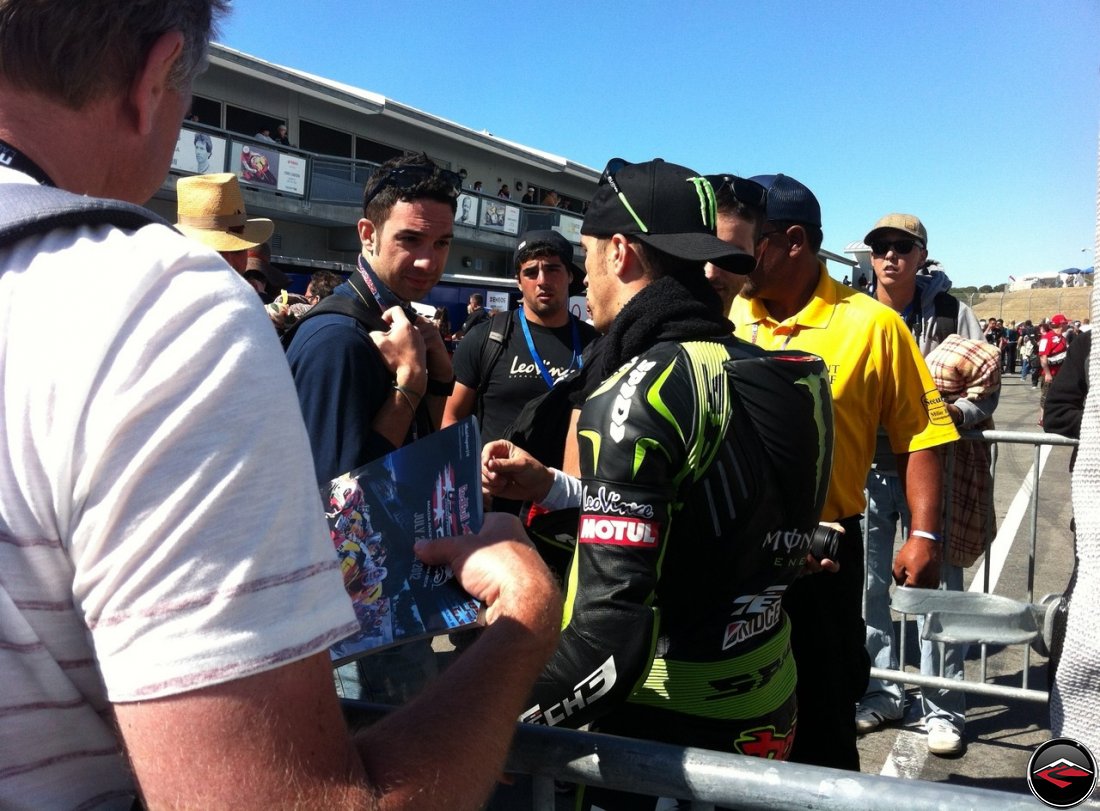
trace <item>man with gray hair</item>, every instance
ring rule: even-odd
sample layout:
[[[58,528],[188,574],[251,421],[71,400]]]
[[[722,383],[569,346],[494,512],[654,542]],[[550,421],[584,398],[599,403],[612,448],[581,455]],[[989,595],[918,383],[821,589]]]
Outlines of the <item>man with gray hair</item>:
[[[37,222],[0,245],[0,378],[0,678],[0,807],[131,808],[139,791],[145,807],[398,807],[430,794],[436,807],[477,808],[498,776],[524,697],[555,643],[560,603],[547,573],[515,521],[488,520],[480,538],[431,543],[420,556],[429,563],[450,564],[470,591],[491,599],[489,627],[437,691],[350,739],[334,691],[328,647],[358,629],[329,540],[302,421],[281,349],[251,288],[213,251],[179,234],[149,211],[81,195],[142,203],[165,177],[214,22],[228,5],[220,0],[118,0],[109,4],[61,0],[0,0],[0,228],[12,225],[15,210],[72,209],[67,224]],[[113,292],[88,309],[86,273]],[[276,433],[256,429],[260,412],[282,428]]]

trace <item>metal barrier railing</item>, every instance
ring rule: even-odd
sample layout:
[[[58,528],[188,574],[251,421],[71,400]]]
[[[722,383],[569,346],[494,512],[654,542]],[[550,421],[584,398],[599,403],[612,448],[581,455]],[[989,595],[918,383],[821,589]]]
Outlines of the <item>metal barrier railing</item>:
[[[1032,647],[1027,641],[1003,641],[1000,634],[994,640],[977,638],[968,642],[981,647],[979,680],[961,680],[921,674],[906,669],[906,619],[915,612],[908,613],[895,607],[895,611],[902,615],[901,630],[898,641],[899,665],[897,670],[872,668],[870,677],[902,684],[955,690],[975,694],[1042,703],[1049,701],[1049,691],[1030,688],[1028,684]],[[1042,446],[1077,446],[1077,440],[1047,433],[998,431],[962,431],[962,441],[983,441],[991,444],[991,471],[995,485],[999,449],[997,443],[1034,445],[1034,460],[1025,485],[1029,486],[1028,559],[1025,597],[1018,605],[1029,609],[1031,618],[1037,627],[1034,635],[1042,635],[1044,615],[1049,606],[1034,604],[1034,590],[1039,501],[1038,481],[1041,469]],[[991,644],[1024,644],[1020,687],[988,683],[988,649]],[[973,596],[990,595],[992,558],[990,552],[994,539],[991,525],[984,527],[985,534],[981,578],[982,588]],[[950,487],[951,476],[945,477],[945,487]],[[975,610],[980,609],[980,603],[973,601]],[[945,503],[951,503],[945,494]]]
[[[776,809],[832,809],[847,811],[880,811],[904,790],[904,808],[914,811],[949,808],[953,811],[968,809],[1011,811],[1036,808],[1036,801],[1027,795],[934,782],[866,774],[593,733],[519,724],[506,766],[509,773],[531,775],[531,802],[522,806],[533,811],[554,811],[556,804],[555,780],[692,802],[690,808],[700,811],[718,806],[765,811]],[[379,717],[387,708],[345,699],[345,714],[353,725]],[[1089,803],[1081,807],[1100,810],[1100,803]]]

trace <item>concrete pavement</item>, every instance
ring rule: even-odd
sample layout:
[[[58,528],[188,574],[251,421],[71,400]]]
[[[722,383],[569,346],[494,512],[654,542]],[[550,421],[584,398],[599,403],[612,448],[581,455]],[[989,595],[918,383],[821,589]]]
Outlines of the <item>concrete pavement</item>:
[[[859,746],[863,773],[885,774],[1029,794],[1025,768],[1034,749],[1051,737],[1047,705],[1019,700],[968,695],[966,752],[958,758],[941,758],[928,754],[920,721],[919,691],[909,688],[909,711],[904,721],[861,737]],[[1034,446],[1000,443],[996,464],[995,505],[1000,535],[997,544],[1007,546],[1001,569],[993,576],[994,593],[1025,600],[1028,569],[1035,566],[1034,602],[1047,593],[1061,593],[1067,585],[1073,561],[1072,537],[1069,530],[1070,502],[1069,447],[1047,448],[1036,454]],[[1023,645],[987,649],[988,682],[1047,690],[1047,661]],[[1038,432],[1039,391],[1020,381],[1018,374],[1005,377],[995,420],[997,430]],[[1041,467],[1036,523],[1037,551],[1032,562],[1029,542],[1032,522],[1029,475],[1036,463]],[[973,648],[967,658],[967,681],[980,679],[981,648]],[[910,620],[907,630],[908,662],[918,663],[916,624]],[[967,573],[967,586],[976,577],[981,581],[983,557]]]

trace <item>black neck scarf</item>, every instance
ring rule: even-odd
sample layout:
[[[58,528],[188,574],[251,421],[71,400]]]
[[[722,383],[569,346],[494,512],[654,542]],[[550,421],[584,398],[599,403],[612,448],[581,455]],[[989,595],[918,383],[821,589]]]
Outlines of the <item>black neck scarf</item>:
[[[605,378],[616,371],[623,363],[662,341],[687,341],[730,336],[734,326],[720,311],[720,299],[702,273],[665,275],[648,285],[628,302],[615,318],[604,340],[603,374]]]

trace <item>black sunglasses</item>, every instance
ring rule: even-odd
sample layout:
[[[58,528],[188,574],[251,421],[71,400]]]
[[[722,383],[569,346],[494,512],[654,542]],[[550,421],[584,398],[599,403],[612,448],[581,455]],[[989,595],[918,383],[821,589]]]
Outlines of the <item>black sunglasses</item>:
[[[375,181],[365,195],[363,207],[364,211],[385,187],[390,186],[406,190],[426,181],[436,175],[451,187],[452,194],[457,197],[461,189],[462,178],[459,174],[452,171],[443,169],[433,164],[413,164],[415,165],[393,167]]]
[[[767,191],[765,187],[754,181],[730,174],[706,175],[717,195],[721,195],[723,188],[729,188],[734,198],[745,205],[761,209],[766,208],[767,198]]]
[[[881,240],[874,240],[869,245],[874,256],[880,257],[885,255],[891,248],[898,256],[907,255],[913,250],[914,246],[921,244],[917,240],[909,239],[904,239],[895,241]]]

